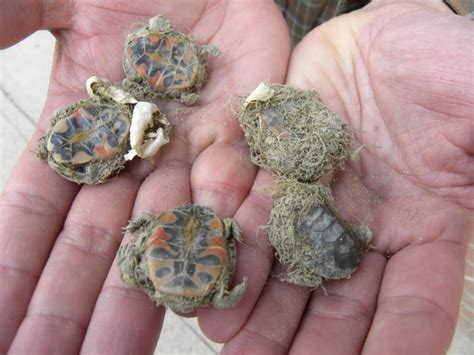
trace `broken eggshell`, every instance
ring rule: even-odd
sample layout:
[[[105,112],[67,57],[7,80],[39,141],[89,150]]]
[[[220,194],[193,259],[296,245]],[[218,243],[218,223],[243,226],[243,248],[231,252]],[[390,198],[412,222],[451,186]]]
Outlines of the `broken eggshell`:
[[[133,111],[130,132],[130,143],[131,149],[125,156],[125,160],[131,160],[136,156],[145,159],[151,159],[158,151],[162,146],[169,142],[169,134],[171,129],[171,125],[155,104],[146,102],[138,102],[135,106]]]
[[[88,93],[91,98],[108,99],[120,104],[129,104],[133,105],[133,112],[131,121],[129,141],[131,149],[124,156],[126,160],[131,160],[136,156],[145,159],[151,160],[163,145],[169,142],[169,134],[171,129],[171,125],[167,119],[160,111],[158,107],[153,103],[136,100],[130,93],[118,87],[114,86],[107,80],[93,76],[88,79],[86,83],[86,88]]]

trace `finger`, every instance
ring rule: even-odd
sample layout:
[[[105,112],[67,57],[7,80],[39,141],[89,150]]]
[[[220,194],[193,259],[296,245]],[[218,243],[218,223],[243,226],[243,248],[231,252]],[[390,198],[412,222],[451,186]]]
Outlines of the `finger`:
[[[4,353],[9,346],[26,312],[29,301],[54,242],[62,227],[71,204],[78,190],[78,186],[64,179],[48,167],[47,163],[38,160],[35,156],[36,144],[48,126],[49,114],[56,105],[70,102],[71,97],[58,97],[47,103],[38,128],[29,144],[17,163],[0,199],[0,272],[2,283],[0,291],[0,353]]]
[[[194,162],[191,174],[191,183],[193,203],[211,207],[221,218],[233,216],[251,188],[256,172],[256,168],[251,162],[249,156],[248,147],[242,142],[234,143],[222,142],[218,142],[206,148],[198,157]]]
[[[359,268],[349,280],[331,281],[314,291],[304,314],[297,334],[291,347],[290,353],[295,354],[309,353],[314,349],[318,349],[318,353],[325,354],[360,354],[366,335],[370,327],[375,309],[377,297],[386,261],[385,257],[376,252],[369,252],[364,258]]]
[[[83,353],[144,354],[153,353],[157,341],[164,315],[164,308],[156,306],[142,290],[127,287],[120,278],[116,260],[115,259],[99,296],[82,348]],[[190,201],[189,179],[190,165],[187,155],[188,149],[183,139],[175,138],[163,152],[164,153],[155,170],[145,179],[138,192],[132,214],[134,219],[147,212],[156,214],[164,210],[171,209]]]
[[[96,300],[122,237],[122,229],[128,221],[135,196],[140,184],[138,180],[129,173],[122,173],[119,178],[102,185],[84,186],[76,197],[60,234],[55,243],[34,293],[27,314],[20,327],[11,348],[12,353],[52,353],[56,351],[62,353],[78,353],[88,325]]]
[[[391,354],[411,353],[422,354],[446,354],[455,327],[463,283],[463,271],[466,246],[460,243],[441,239],[430,243],[406,247],[390,258],[386,267],[373,323],[363,348],[364,354],[378,354],[382,353]]]
[[[303,313],[310,294],[310,289],[281,281],[275,278],[270,278],[267,282],[249,319],[239,333],[226,344],[223,349],[223,354],[287,354],[294,335],[298,327],[302,313]]]
[[[67,28],[71,19],[72,7],[68,1],[43,2],[31,1],[6,1],[1,3],[3,8],[0,14],[0,48],[5,48],[12,45],[32,33],[41,28],[53,29]],[[17,14],[23,14],[20,16]]]
[[[232,338],[246,322],[266,282],[273,260],[272,250],[262,228],[267,222],[271,206],[271,200],[264,190],[269,184],[272,179],[271,175],[260,168],[255,181],[253,187],[236,213],[234,218],[241,227],[243,242],[237,244],[237,264],[234,277],[235,283],[239,283],[246,276],[248,280],[247,289],[241,301],[232,309],[218,310],[211,308],[198,310],[199,323],[204,333],[211,339],[217,342],[226,342]]]

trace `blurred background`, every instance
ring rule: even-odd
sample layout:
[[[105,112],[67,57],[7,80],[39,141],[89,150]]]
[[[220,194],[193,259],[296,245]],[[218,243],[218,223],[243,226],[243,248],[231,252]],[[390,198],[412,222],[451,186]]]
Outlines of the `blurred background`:
[[[5,50],[0,51],[0,188],[1,192],[16,161],[24,149],[33,132],[45,101],[54,47],[54,38],[49,32],[39,31],[12,47]],[[162,332],[155,355],[160,354],[218,354],[222,346],[206,339],[199,329],[196,319],[181,318],[168,311],[166,316]],[[448,354],[453,355],[474,355],[474,241],[471,241],[466,263],[465,286],[455,336]]]

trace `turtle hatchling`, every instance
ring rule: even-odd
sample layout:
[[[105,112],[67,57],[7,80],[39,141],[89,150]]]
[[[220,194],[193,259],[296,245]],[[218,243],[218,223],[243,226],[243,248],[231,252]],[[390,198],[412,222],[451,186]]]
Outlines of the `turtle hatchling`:
[[[171,125],[155,104],[144,102],[139,102],[121,89],[113,86],[107,80],[94,77],[90,77],[87,82],[87,88],[90,98],[79,101],[56,112],[51,121],[51,127],[45,135],[40,140],[37,147],[37,158],[47,160],[50,167],[66,179],[82,184],[95,184],[102,183],[115,176],[125,167],[126,160],[131,160],[135,155],[147,159],[151,159],[161,146],[168,142]]]
[[[241,241],[239,227],[233,219],[226,218],[222,220],[210,209],[199,205],[186,205],[155,215],[146,215],[130,222],[126,229],[130,236],[130,241],[119,249],[118,264],[122,280],[130,286],[142,288],[157,305],[162,305],[177,312],[188,313],[211,304],[217,308],[230,308],[237,304],[245,292],[247,284],[246,278],[231,290],[227,287],[233,276],[236,260],[236,252],[235,241]]]
[[[366,225],[354,226],[345,221],[339,214],[335,206],[330,189],[318,183],[308,184],[289,179],[282,179],[274,186],[273,204],[267,228],[270,242],[275,249],[279,262],[287,267],[287,275],[280,277],[286,281],[316,289],[324,279],[335,279],[350,278],[359,266],[363,256],[368,249],[372,234]]]
[[[50,167],[67,179],[78,183],[93,184],[104,182],[124,168],[125,164],[124,154],[130,149],[128,141],[132,112],[131,108],[126,105],[122,105],[107,103],[99,103],[92,99],[80,101],[56,113],[51,122],[51,128],[40,141],[37,148],[37,155],[40,159],[47,160]]]
[[[291,178],[306,182],[316,181],[326,174],[335,169],[344,167],[346,160],[353,157],[352,142],[352,135],[348,127],[337,114],[331,111],[321,100],[315,91],[303,90],[286,85],[261,83],[247,97],[242,100],[239,112],[240,123],[251,151],[251,158],[254,163],[280,176]]]
[[[175,98],[186,104],[193,105],[198,99],[197,93],[207,78],[207,57],[211,55],[216,56],[220,54],[218,47],[207,45],[201,46],[197,45],[193,38],[173,29],[169,20],[163,16],[159,15],[150,19],[148,25],[129,35],[127,39],[123,63],[125,73],[127,77],[124,81],[124,86],[133,93],[134,97],[151,98]]]

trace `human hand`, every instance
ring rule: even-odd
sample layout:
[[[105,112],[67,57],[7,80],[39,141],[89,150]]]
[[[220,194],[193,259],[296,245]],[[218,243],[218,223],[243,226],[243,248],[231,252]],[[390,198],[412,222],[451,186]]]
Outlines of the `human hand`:
[[[222,354],[445,354],[454,330],[463,283],[464,258],[468,241],[473,232],[474,184],[474,102],[473,61],[472,22],[450,13],[440,2],[374,1],[371,5],[359,11],[335,19],[312,31],[292,53],[286,82],[304,89],[316,89],[323,98],[352,128],[358,145],[364,145],[357,160],[337,174],[332,184],[336,203],[343,215],[353,223],[366,222],[374,233],[373,249],[365,256],[359,269],[351,279],[327,282],[324,289],[313,291],[254,274],[269,272],[272,261],[264,251],[266,244],[261,232],[258,240],[248,237],[257,235],[257,225],[267,222],[261,211],[270,209],[270,202],[251,194],[253,202],[245,201],[238,213],[257,219],[246,231],[246,243],[258,248],[241,247],[238,267],[249,273],[249,293],[235,309],[227,310],[226,321],[200,319],[204,332],[214,340],[227,341]],[[227,326],[242,329],[234,338]],[[259,178],[266,173],[259,171]]]
[[[230,95],[246,93],[263,80],[283,82],[289,55],[289,40],[285,24],[278,10],[271,0],[187,1],[58,1],[42,2],[49,8],[26,11],[20,23],[7,25],[23,35],[42,27],[54,30],[57,40],[52,76],[46,105],[31,143],[20,159],[0,198],[0,315],[0,353],[5,353],[9,347],[12,353],[86,353],[140,354],[154,352],[165,309],[153,305],[143,292],[126,287],[119,278],[114,258],[122,237],[122,229],[130,219],[146,212],[158,212],[190,202],[204,204],[215,209],[221,217],[232,217],[253,183],[256,171],[248,158],[248,152],[238,124],[228,103]],[[50,118],[53,111],[86,96],[83,83],[93,74],[118,83],[123,77],[121,59],[127,32],[135,25],[157,14],[163,14],[170,18],[176,29],[193,34],[199,44],[216,44],[224,55],[210,60],[210,78],[200,92],[200,105],[175,114],[176,104],[172,103],[163,108],[168,117],[177,126],[177,134],[159,155],[155,166],[145,161],[135,161],[114,180],[102,185],[80,187],[63,179],[34,156],[36,143],[48,128]],[[0,46],[10,45],[14,38],[1,30]],[[24,2],[11,2],[12,10],[16,6]]]

